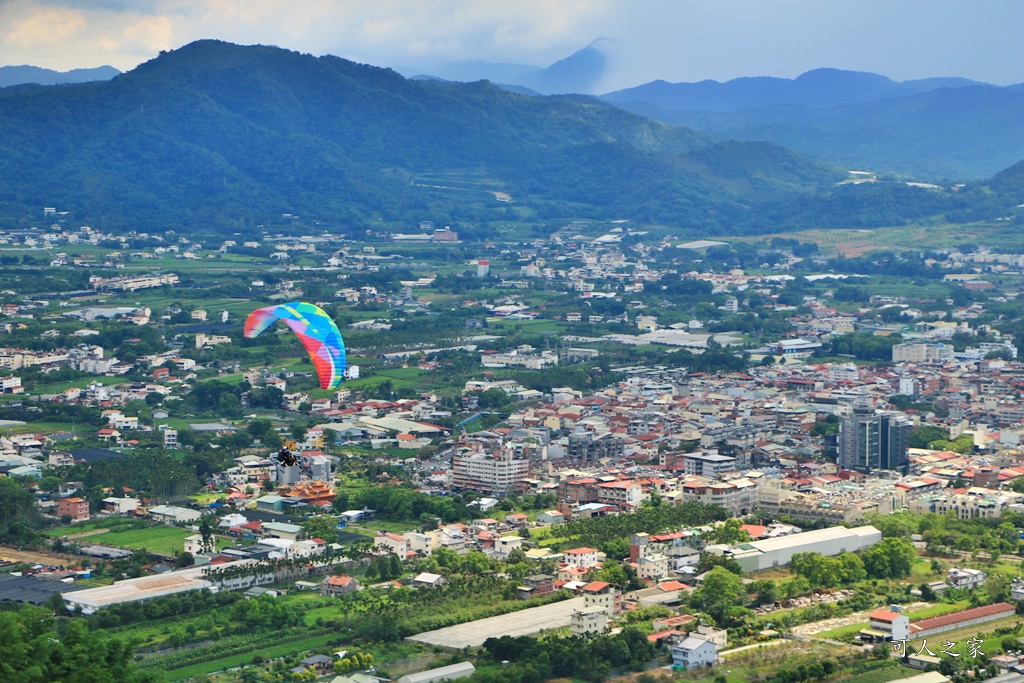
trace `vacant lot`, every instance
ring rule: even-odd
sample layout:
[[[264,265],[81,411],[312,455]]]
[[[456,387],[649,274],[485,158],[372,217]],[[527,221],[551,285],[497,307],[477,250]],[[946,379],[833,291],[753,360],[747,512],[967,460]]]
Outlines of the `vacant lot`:
[[[583,598],[576,598],[538,607],[526,609],[503,615],[482,619],[411,636],[408,640],[447,647],[461,649],[465,647],[479,647],[490,637],[533,635],[543,630],[557,629],[569,626],[572,612],[583,607]]]

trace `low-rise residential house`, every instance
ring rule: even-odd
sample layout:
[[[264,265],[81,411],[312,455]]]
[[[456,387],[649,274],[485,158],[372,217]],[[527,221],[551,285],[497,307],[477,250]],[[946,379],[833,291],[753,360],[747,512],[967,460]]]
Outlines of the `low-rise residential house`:
[[[983,571],[975,569],[953,567],[948,572],[946,582],[949,587],[954,588],[964,588],[968,589],[983,586],[987,578],[987,574]]]
[[[400,559],[404,560],[410,551],[409,542],[404,536],[387,532],[380,532],[374,536],[374,547],[378,553],[384,554],[391,553],[397,555]]]
[[[260,524],[264,537],[295,541],[302,532],[302,528],[298,525],[285,523],[273,522],[265,522]]]
[[[554,576],[543,574],[538,574],[525,577],[518,589],[518,595],[519,599],[528,599],[536,595],[544,595],[553,592],[556,586]]]
[[[585,547],[565,551],[564,555],[565,562],[569,567],[589,568],[598,565],[598,550],[593,548]]]
[[[116,514],[127,514],[136,510],[140,504],[140,500],[136,498],[124,497],[125,498],[111,497],[103,499],[103,507],[104,511]]]
[[[185,553],[188,553],[194,556],[203,553],[205,550],[205,546],[203,536],[200,534],[195,534],[185,538],[183,549]]]
[[[438,530],[421,533],[419,532],[409,532],[403,535],[408,542],[409,552],[416,553],[425,557],[431,556],[435,549],[439,547],[441,534]]]
[[[659,618],[652,620],[652,626],[655,632],[667,630],[685,630],[688,625],[697,621],[697,618],[688,614],[675,616]]]
[[[672,647],[673,668],[689,671],[696,668],[712,666],[717,662],[718,649],[714,642],[690,636],[686,638],[680,643]]]
[[[603,608],[609,616],[616,616],[621,613],[623,606],[623,599],[621,591],[615,586],[606,582],[598,581],[592,581],[581,589],[584,600],[584,608]]]
[[[861,641],[865,643],[898,641],[908,639],[910,631],[910,622],[908,617],[900,612],[900,606],[894,606],[888,610],[884,609],[878,609],[869,614],[869,624],[868,628],[860,630]]]
[[[148,514],[151,519],[157,522],[167,524],[184,524],[194,522],[200,519],[201,513],[197,510],[170,505],[159,505],[149,509]]]
[[[513,550],[522,548],[524,539],[519,536],[505,536],[494,539],[494,553],[506,559]]]
[[[300,667],[307,670],[312,670],[316,676],[324,676],[333,672],[334,658],[326,655],[313,655],[300,661]]]
[[[89,504],[87,500],[79,497],[71,497],[58,500],[57,505],[57,513],[58,517],[69,516],[73,522],[88,520],[90,517],[89,508]]]
[[[570,629],[570,633],[574,636],[578,637],[594,633],[600,633],[606,630],[609,626],[609,620],[608,615],[604,609],[597,607],[576,610],[571,614]]]
[[[669,569],[669,560],[667,556],[659,553],[649,553],[637,559],[637,565],[636,569],[638,577],[643,580],[657,581],[668,575]]]
[[[699,625],[691,635],[694,637],[710,641],[715,644],[718,650],[726,649],[727,643],[728,633],[726,629],[721,629],[705,625]]]
[[[413,585],[424,587],[439,587],[446,584],[447,580],[444,576],[427,572],[423,572],[412,579]]]
[[[324,578],[320,584],[320,595],[326,597],[336,597],[359,590],[359,584],[357,580],[350,576],[346,575],[332,575]]]
[[[552,525],[565,523],[566,519],[564,514],[558,511],[545,511],[538,514],[537,521],[541,523],[552,524]]]

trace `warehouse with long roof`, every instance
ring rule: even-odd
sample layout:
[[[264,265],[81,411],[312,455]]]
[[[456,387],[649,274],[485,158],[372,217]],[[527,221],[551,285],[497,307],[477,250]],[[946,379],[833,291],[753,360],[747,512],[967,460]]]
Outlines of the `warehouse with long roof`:
[[[730,547],[714,546],[707,548],[711,552],[715,552],[716,547],[720,554],[729,554],[737,561],[744,572],[755,572],[788,565],[796,553],[815,552],[825,556],[834,556],[846,552],[858,552],[868,548],[882,540],[882,533],[873,526],[866,525],[857,528],[834,527],[745,543]]]

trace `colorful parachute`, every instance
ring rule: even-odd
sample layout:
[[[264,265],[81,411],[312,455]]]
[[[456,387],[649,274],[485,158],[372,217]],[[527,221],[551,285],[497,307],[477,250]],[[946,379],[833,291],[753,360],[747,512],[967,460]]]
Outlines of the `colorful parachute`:
[[[317,370],[322,389],[335,389],[342,380],[346,366],[346,352],[341,334],[335,322],[319,307],[313,304],[304,302],[293,302],[258,309],[252,312],[247,319],[244,328],[244,336],[248,338],[256,337],[277,320],[283,320],[297,335],[308,352]]]

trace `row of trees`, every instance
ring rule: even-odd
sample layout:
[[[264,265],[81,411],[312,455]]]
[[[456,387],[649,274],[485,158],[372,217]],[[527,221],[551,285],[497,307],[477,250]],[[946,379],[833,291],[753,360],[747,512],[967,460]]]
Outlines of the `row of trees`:
[[[479,671],[470,679],[475,683],[537,683],[554,678],[568,677],[579,678],[596,683],[603,680],[615,669],[641,671],[656,654],[655,646],[648,641],[643,631],[636,627],[627,626],[619,634],[582,638],[577,637],[565,638],[549,635],[538,638],[504,636],[500,638],[489,638],[483,645],[487,659],[495,663],[510,662],[511,666],[496,670]]]
[[[380,519],[392,521],[419,521],[424,517],[436,517],[447,523],[471,519],[475,513],[457,498],[433,496],[408,488],[397,486],[382,487],[378,486],[368,486],[346,497],[347,504],[374,510]]]
[[[794,573],[807,579],[812,588],[834,588],[851,585],[865,579],[900,579],[909,575],[916,556],[916,551],[911,543],[903,539],[891,537],[886,539],[866,550],[860,556],[848,552],[832,557],[827,557],[814,552],[798,553],[793,556],[791,566]]]
[[[1024,515],[1010,511],[995,519],[959,519],[955,513],[943,515],[932,513],[914,513],[906,511],[895,514],[887,515],[870,515],[868,521],[882,532],[885,537],[908,539],[914,534],[920,534],[933,552],[946,553],[957,551],[968,552],[983,549],[996,556],[1001,553],[1019,552],[1021,548],[1019,528],[1024,527]]]
[[[126,641],[108,638],[90,630],[84,620],[55,620],[48,609],[22,605],[19,609],[0,611],[0,676],[9,681],[21,683],[45,683],[51,681],[63,681],[67,683],[154,683],[160,679],[156,673],[139,670],[134,662],[134,648]]]
[[[644,507],[632,514],[609,516],[597,518],[576,520],[552,527],[550,531],[551,536],[559,538],[577,538],[584,545],[598,547],[610,542],[626,538],[638,532],[658,533],[666,529],[684,526],[697,526],[726,519],[730,516],[723,508],[690,501],[676,506],[664,505]]]

